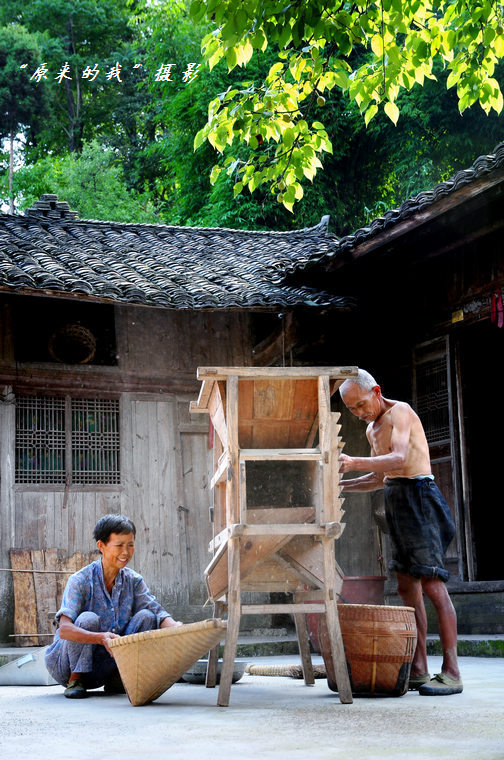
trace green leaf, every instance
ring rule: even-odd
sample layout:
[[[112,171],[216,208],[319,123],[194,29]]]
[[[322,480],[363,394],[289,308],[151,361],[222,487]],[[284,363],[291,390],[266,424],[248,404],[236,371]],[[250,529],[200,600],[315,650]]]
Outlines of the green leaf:
[[[291,128],[287,127],[284,131],[282,135],[282,140],[284,145],[287,149],[291,148],[294,142],[295,138],[295,131]]]
[[[461,75],[459,71],[455,70],[452,70],[448,76],[446,84],[447,89],[448,89],[455,85],[459,80]]]
[[[226,55],[226,61],[228,66],[228,70],[231,71],[237,64],[237,55],[234,49],[235,48],[231,48],[227,50]]]
[[[492,42],[494,39],[496,35],[495,31],[491,26],[487,26],[484,31],[483,36],[483,44],[488,47]]]
[[[371,47],[373,52],[377,58],[381,58],[383,53],[383,40],[381,34],[374,34],[371,40]]]
[[[193,146],[193,150],[196,150],[201,146],[204,141],[206,137],[206,127],[204,127],[196,133],[194,140]]]
[[[384,110],[387,115],[396,126],[399,118],[399,110],[396,104],[389,100],[384,106]]]
[[[367,126],[372,119],[376,114],[378,111],[378,107],[376,104],[372,104],[366,111],[364,117],[365,122],[366,126]]]
[[[218,165],[215,165],[212,170],[210,176],[210,181],[212,185],[215,184],[216,181],[218,177],[222,170],[221,169]]]

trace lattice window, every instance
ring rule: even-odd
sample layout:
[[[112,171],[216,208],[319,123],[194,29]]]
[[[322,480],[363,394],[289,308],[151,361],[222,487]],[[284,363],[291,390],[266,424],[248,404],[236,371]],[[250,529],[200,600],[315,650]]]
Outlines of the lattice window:
[[[117,400],[105,400],[38,397],[18,397],[16,407],[16,483],[39,483],[54,484],[67,483],[96,485],[120,483],[119,438],[119,405]]]
[[[64,483],[66,478],[65,459],[65,400],[58,398],[18,397],[16,404],[16,483]]]
[[[429,445],[450,441],[449,399],[447,365],[446,356],[439,356],[432,359],[424,361],[416,366],[416,375],[417,391],[416,406],[417,412],[423,424]]]
[[[91,484],[102,483],[120,483],[119,460],[119,418],[117,401],[89,400],[73,399],[71,403],[72,417],[72,482],[77,483]]]

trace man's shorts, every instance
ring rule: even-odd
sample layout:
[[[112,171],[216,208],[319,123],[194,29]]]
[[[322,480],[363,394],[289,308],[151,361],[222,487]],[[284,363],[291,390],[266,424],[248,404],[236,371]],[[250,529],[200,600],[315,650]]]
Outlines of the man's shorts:
[[[431,478],[390,478],[385,481],[385,513],[390,532],[392,551],[392,559],[389,564],[390,570],[411,575],[416,578],[424,577],[441,579],[446,583],[450,573],[444,569],[444,556],[447,548],[455,534],[455,525],[448,506],[439,489]]]

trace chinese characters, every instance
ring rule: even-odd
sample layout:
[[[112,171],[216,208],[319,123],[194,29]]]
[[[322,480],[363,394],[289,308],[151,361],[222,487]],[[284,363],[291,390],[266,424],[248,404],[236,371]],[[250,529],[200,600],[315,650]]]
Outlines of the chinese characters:
[[[125,75],[122,64],[118,62],[110,68],[101,70],[98,63],[92,65],[86,65],[80,74],[73,72],[68,61],[64,62],[56,76],[52,77],[46,62],[40,64],[30,76],[30,80],[37,84],[49,78],[53,79],[60,84],[66,80],[71,82],[74,77],[93,82],[100,76],[108,81],[114,80],[120,83],[124,81],[121,77]],[[201,65],[195,62],[190,62],[179,68],[176,63],[162,63],[154,74],[154,82],[173,82],[177,81],[187,84],[192,83],[198,75]],[[132,69],[142,68],[142,64],[136,63]],[[26,63],[19,68],[27,68]]]

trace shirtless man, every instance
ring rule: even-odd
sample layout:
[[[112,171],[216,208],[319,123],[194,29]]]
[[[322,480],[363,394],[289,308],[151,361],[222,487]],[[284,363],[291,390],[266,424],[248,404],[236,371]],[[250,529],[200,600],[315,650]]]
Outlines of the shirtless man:
[[[362,492],[385,488],[385,509],[392,547],[392,559],[388,568],[397,572],[398,592],[404,604],[415,609],[418,639],[410,676],[409,689],[417,689],[421,695],[446,695],[463,692],[457,660],[457,632],[456,613],[445,585],[450,574],[444,569],[444,554],[454,535],[455,528],[449,509],[432,476],[428,444],[420,419],[407,403],[384,398],[374,378],[364,370],[359,370],[358,377],[347,380],[340,386],[340,394],[350,412],[367,423],[366,433],[371,449],[371,457],[356,457],[340,454],[341,472],[364,471],[368,474],[341,481],[345,492]],[[443,653],[442,672],[431,679],[428,671],[426,646],[427,622],[423,593],[431,600],[437,615]]]

